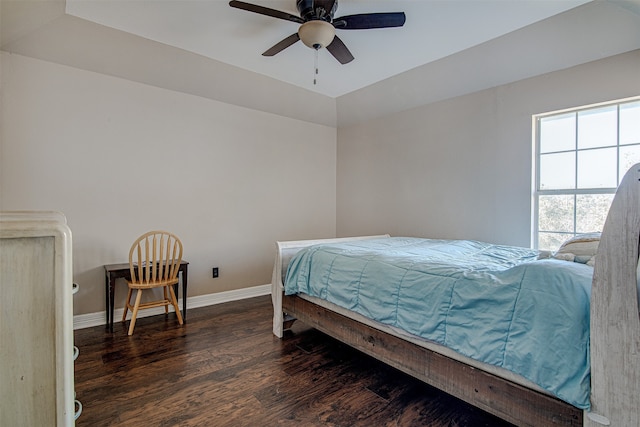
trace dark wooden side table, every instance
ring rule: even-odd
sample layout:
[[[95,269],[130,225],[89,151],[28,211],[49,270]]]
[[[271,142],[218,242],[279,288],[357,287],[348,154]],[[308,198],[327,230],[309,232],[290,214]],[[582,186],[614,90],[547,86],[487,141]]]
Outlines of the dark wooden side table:
[[[119,278],[124,278],[126,281],[131,279],[129,263],[114,264],[104,265],[105,273],[106,316],[106,326],[110,332],[113,332],[114,316],[115,282]],[[182,313],[183,320],[186,321],[187,309],[186,300],[187,302],[187,290],[188,262],[183,260],[180,265],[179,270],[179,275],[181,275],[183,304]],[[178,299],[178,283],[174,287],[174,293]]]

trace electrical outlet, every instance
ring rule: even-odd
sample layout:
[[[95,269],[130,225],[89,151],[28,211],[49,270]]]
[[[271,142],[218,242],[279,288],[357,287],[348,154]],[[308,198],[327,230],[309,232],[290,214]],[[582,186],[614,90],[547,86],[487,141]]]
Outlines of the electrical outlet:
[[[219,268],[217,267],[213,267],[212,272],[212,277],[215,278],[219,277]]]

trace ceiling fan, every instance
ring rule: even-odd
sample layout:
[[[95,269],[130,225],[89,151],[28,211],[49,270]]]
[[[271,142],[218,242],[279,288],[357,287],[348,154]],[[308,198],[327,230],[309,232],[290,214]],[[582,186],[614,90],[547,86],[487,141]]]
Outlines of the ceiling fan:
[[[289,13],[245,2],[233,0],[229,2],[230,6],[236,8],[301,24],[297,32],[279,42],[264,52],[262,56],[273,56],[300,40],[307,46],[316,50],[326,48],[342,65],[351,62],[354,58],[349,50],[339,37],[335,35],[335,29],[348,30],[399,27],[403,26],[406,18],[404,12],[378,13],[371,13],[351,15],[333,18],[338,5],[338,0],[296,0],[296,6],[301,16],[296,16]]]

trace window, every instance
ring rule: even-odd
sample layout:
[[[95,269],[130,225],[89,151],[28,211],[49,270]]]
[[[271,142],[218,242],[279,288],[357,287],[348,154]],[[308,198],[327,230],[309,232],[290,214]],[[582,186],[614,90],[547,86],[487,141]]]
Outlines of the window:
[[[540,249],[555,250],[568,238],[583,233],[601,231],[617,187],[627,170],[634,164],[640,161],[640,97],[622,101],[535,116],[535,149],[536,154],[534,204],[534,223],[533,238],[534,246]]]

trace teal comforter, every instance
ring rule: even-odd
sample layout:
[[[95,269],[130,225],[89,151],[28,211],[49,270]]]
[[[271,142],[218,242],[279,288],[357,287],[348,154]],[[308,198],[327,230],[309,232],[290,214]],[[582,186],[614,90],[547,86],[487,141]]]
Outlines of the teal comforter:
[[[285,282],[285,294],[302,293],[318,297],[382,323],[393,326],[448,347],[468,357],[512,371],[530,380],[557,397],[581,409],[589,409],[590,368],[589,361],[589,302],[593,268],[582,264],[549,259],[537,260],[538,252],[530,249],[495,245],[474,241],[452,241],[409,238],[388,238],[312,246],[301,251],[290,261]]]

